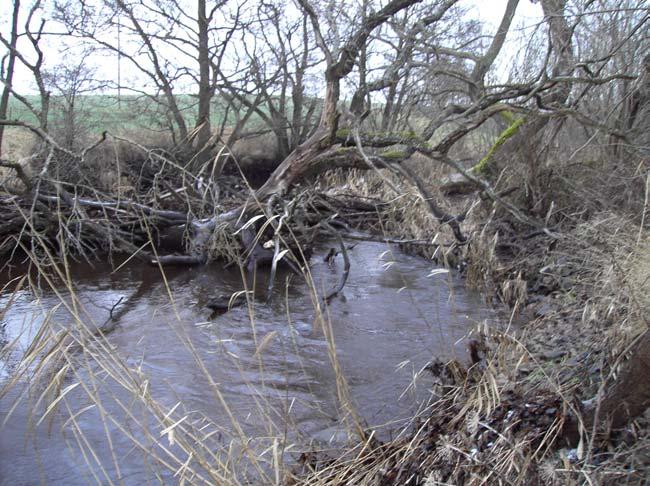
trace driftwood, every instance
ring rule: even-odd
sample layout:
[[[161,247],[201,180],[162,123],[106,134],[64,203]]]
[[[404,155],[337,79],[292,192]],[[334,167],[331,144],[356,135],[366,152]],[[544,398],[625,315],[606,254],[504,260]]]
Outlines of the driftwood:
[[[135,292],[125,300],[122,296],[109,310],[109,315],[102,325],[98,327],[97,332],[105,335],[111,332],[119,325],[120,321],[127,313],[131,311],[141,302],[143,297],[151,290],[151,284],[145,280],[142,280]]]
[[[337,234],[339,240],[341,251],[344,261],[344,268],[342,272],[341,276],[337,285],[328,291],[323,298],[324,303],[329,303],[332,299],[342,291],[347,281],[349,275],[350,269],[350,262],[347,251],[346,247],[341,236]]]
[[[235,307],[243,306],[247,303],[246,292],[237,292],[231,295],[220,294],[212,299],[205,305],[215,313],[224,313]]]

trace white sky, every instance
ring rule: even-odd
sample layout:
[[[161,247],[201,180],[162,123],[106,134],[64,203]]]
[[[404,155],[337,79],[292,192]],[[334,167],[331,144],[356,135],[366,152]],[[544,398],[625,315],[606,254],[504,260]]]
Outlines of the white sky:
[[[493,24],[496,28],[500,22],[506,7],[507,0],[471,0],[464,3],[474,5],[478,14],[483,20],[488,21]],[[540,5],[531,3],[530,0],[520,0],[517,9],[513,24],[515,26],[522,22],[528,25],[538,22],[542,19],[542,9]]]
[[[511,60],[520,48],[522,32],[517,29],[522,25],[530,27],[539,23],[542,18],[541,5],[533,4],[528,0],[520,0],[508,39],[497,62],[497,72],[505,75]],[[461,5],[470,6],[470,15],[492,25],[494,31],[500,23],[507,1],[503,0],[464,0]],[[115,55],[94,55],[86,60],[97,68],[97,75],[109,81],[117,82],[117,60]],[[66,59],[67,56],[72,56],[76,54],[61,54],[55,37],[49,37],[42,43],[45,54],[45,63],[48,68],[54,67],[57,62],[78,61],[75,59]],[[17,68],[14,80],[14,86],[19,92],[27,94],[34,92],[34,84],[30,74],[23,68]],[[7,38],[10,32],[12,0],[0,0],[0,29]],[[135,70],[129,67],[129,62],[122,62],[122,78],[123,82],[136,74]],[[29,8],[30,2],[23,0],[21,7],[25,13]]]

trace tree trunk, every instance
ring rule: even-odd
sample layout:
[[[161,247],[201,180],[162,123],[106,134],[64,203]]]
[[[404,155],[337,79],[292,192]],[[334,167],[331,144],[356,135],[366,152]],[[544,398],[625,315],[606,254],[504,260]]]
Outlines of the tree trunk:
[[[567,0],[542,0],[541,3],[545,18],[549,26],[549,33],[555,56],[552,73],[553,76],[569,76],[574,65],[574,58],[572,38],[572,30],[565,16],[565,9]],[[563,104],[567,99],[570,93],[571,87],[571,83],[561,83],[556,91],[555,89],[544,103],[552,103]]]
[[[208,33],[209,21],[206,15],[206,0],[198,0],[198,13],[197,17],[198,31],[198,52],[199,74],[198,111],[196,145],[198,152],[195,160],[198,167],[202,166],[210,157],[210,149],[209,144],[211,136],[210,111],[210,104],[212,96],[212,91],[210,79],[209,38]]]
[[[490,68],[501,50],[518,6],[519,0],[509,0],[507,4],[506,9],[499,26],[490,46],[484,56],[479,59],[476,63],[470,78],[475,82],[470,87],[470,94],[474,100],[479,98],[484,88],[484,78]],[[545,0],[541,3],[548,3],[549,0]]]
[[[128,16],[134,28],[144,44],[153,64],[155,73],[155,82],[162,91],[167,103],[167,107],[178,128],[181,143],[186,143],[188,138],[188,132],[186,123],[174,96],[171,84],[162,69],[157,51],[154,47],[149,36],[144,30],[133,12],[123,0],[117,0],[117,4]]]
[[[16,56],[16,47],[18,35],[18,17],[20,6],[20,0],[14,0],[14,5],[12,19],[12,27],[10,41],[10,47],[8,57],[7,69],[4,81],[4,87],[0,101],[0,118],[7,119],[9,100],[11,92]],[[0,157],[2,154],[2,144],[4,132],[4,126],[0,126]]]
[[[594,431],[597,435],[608,431],[610,427],[614,429],[619,429],[623,427],[630,421],[643,414],[650,405],[650,378],[648,374],[650,367],[650,331],[646,330],[637,340],[628,354],[627,360],[621,364],[616,380],[609,385],[602,396],[597,396],[584,405],[581,412],[582,424],[588,432]],[[574,445],[580,440],[579,422],[577,417],[571,417],[565,425],[563,432],[563,436],[568,443]]]
[[[271,175],[267,181],[255,194],[257,200],[263,200],[274,194],[283,194],[295,182],[310,172],[314,165],[319,163],[318,157],[335,142],[339,116],[338,105],[340,94],[340,81],[352,72],[356,61],[371,32],[400,11],[422,0],[392,0],[383,8],[366,19],[341,50],[339,58],[335,61],[331,53],[325,44],[321,34],[317,16],[313,8],[307,0],[299,0],[299,4],[311,19],[317,39],[317,43],[325,55],[327,66],[325,74],[326,84],[326,89],[321,116],[317,129],[306,141],[298,146],[280,165]]]

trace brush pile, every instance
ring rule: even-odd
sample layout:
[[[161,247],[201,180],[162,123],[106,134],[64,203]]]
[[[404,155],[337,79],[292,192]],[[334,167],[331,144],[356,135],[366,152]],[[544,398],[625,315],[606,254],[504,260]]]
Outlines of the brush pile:
[[[385,204],[380,199],[348,194],[333,194],[310,186],[303,188],[298,185],[283,198],[273,197],[263,203],[251,201],[252,190],[247,181],[235,176],[223,176],[214,181],[203,175],[194,175],[185,169],[183,160],[162,149],[149,148],[104,133],[100,141],[78,153],[68,152],[50,140],[30,161],[14,164],[4,163],[5,173],[0,189],[2,196],[0,200],[0,255],[12,256],[17,249],[39,254],[38,248],[50,248],[54,255],[69,254],[90,260],[107,254],[124,253],[147,262],[159,262],[165,264],[194,264],[216,259],[269,262],[275,253],[266,244],[281,236],[288,248],[308,252],[315,239],[322,235],[332,235],[339,231],[351,232],[361,227],[376,229]],[[246,203],[253,207],[255,215],[246,212]],[[215,223],[225,214],[224,223]]]

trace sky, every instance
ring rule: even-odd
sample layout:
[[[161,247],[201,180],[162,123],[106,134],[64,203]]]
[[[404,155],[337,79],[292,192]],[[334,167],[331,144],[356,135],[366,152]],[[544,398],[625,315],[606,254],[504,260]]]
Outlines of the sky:
[[[478,16],[484,20],[490,22],[496,28],[500,23],[507,1],[505,0],[471,0],[464,3],[475,7]],[[540,5],[531,3],[530,0],[520,0],[514,20],[513,25],[523,22],[530,24],[538,22],[542,19],[542,9]]]
[[[508,39],[496,64],[496,71],[505,76],[512,59],[518,51],[520,42],[512,39],[520,38],[521,33],[517,28],[523,26],[533,26],[540,22],[542,18],[541,5],[530,3],[530,0],[520,0]],[[500,22],[507,2],[507,0],[464,0],[460,4],[470,7],[470,15],[489,23],[495,32]],[[110,81],[117,81],[116,66],[116,56],[112,55],[104,56],[95,55],[85,60],[97,68],[97,75]],[[60,54],[56,41],[56,37],[51,37],[49,42],[43,43],[45,52],[46,64],[53,68],[52,60],[58,63],[77,59],[66,59],[66,57],[75,57],[76,53]],[[35,92],[34,85],[31,74],[24,69],[17,69],[14,80],[14,86],[19,92],[27,94]],[[7,37],[10,31],[11,11],[13,2],[9,0],[0,0],[0,29]],[[128,63],[122,63],[123,68],[122,79],[128,79],[133,77],[134,73],[129,71]],[[22,0],[23,10],[27,10],[30,2]]]

